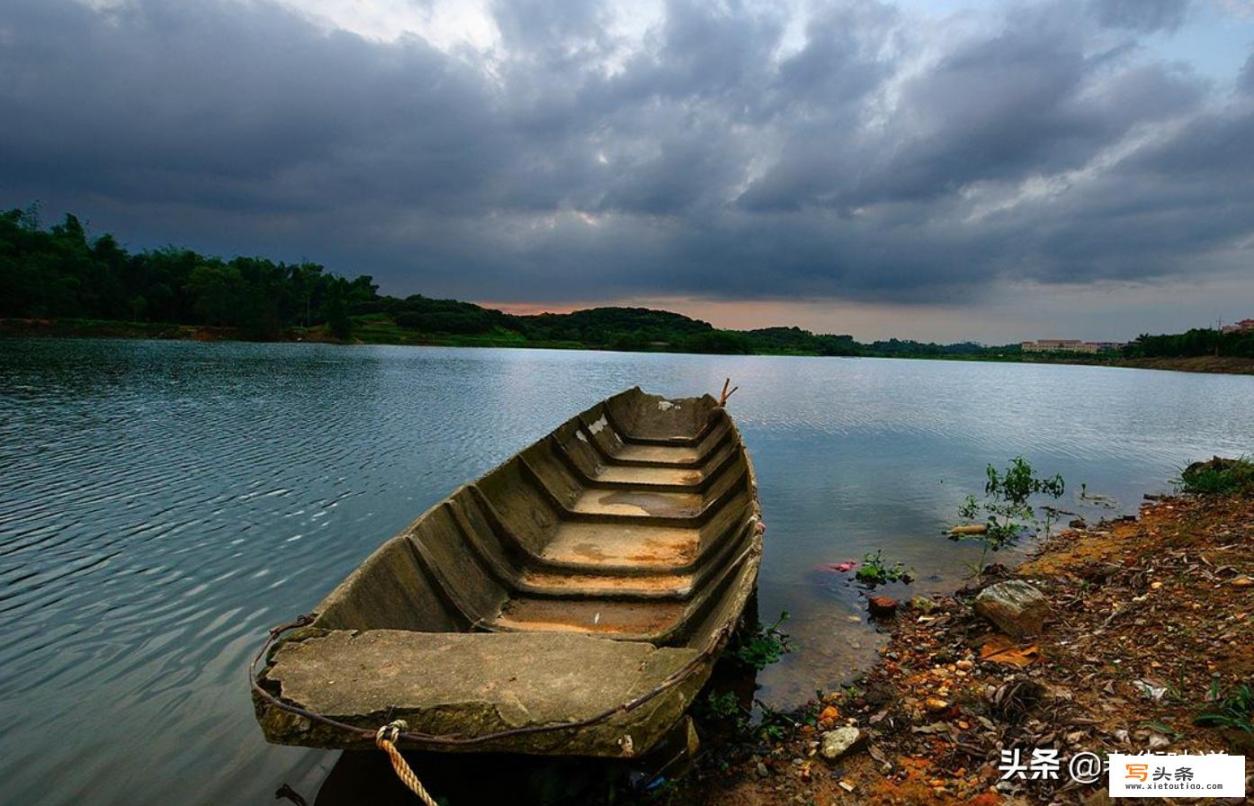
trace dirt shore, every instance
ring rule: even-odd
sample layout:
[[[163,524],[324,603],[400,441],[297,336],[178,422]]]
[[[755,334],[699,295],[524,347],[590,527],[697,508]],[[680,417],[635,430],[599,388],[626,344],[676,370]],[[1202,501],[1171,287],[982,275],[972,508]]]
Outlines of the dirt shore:
[[[1131,368],[1210,373],[1241,374],[1254,374],[1254,359],[1225,356],[1198,356],[1194,357],[1123,359],[1118,361],[1113,365]]]
[[[1145,503],[1138,518],[1075,528],[1055,537],[1015,570],[998,569],[951,597],[914,600],[880,623],[892,635],[878,665],[853,686],[825,694],[785,719],[774,718],[776,737],[764,740],[761,733],[708,750],[692,774],[656,799],[680,803],[757,804],[797,803],[980,804],[1107,803],[1105,775],[1097,783],[1081,784],[1069,778],[1069,760],[1079,753],[1220,752],[1254,755],[1254,733],[1247,732],[1250,703],[1223,702],[1254,677],[1254,495],[1215,498],[1175,498]],[[1040,634],[1015,640],[1003,634],[971,606],[982,587],[1018,579],[1036,588],[1048,602],[1048,615]],[[1034,750],[1057,751],[1058,778],[1003,777],[1003,751],[1018,752],[1026,763]],[[824,735],[843,727],[858,730],[855,746],[832,760],[823,756]]]

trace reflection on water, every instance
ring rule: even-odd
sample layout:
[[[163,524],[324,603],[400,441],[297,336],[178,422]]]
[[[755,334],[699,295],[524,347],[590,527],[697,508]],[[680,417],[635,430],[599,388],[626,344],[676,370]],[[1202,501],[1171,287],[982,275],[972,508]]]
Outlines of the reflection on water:
[[[484,472],[577,410],[631,384],[671,396],[718,390],[728,374],[742,387],[731,403],[757,466],[768,533],[759,594],[764,619],[787,608],[799,652],[761,675],[766,701],[784,705],[843,679],[874,656],[880,638],[866,623],[857,589],[822,566],[878,548],[920,572],[914,592],[954,587],[977,550],[941,539],[963,495],[983,489],[983,465],[1023,453],[1043,471],[1063,473],[1071,485],[1064,508],[1078,509],[1071,493],[1081,483],[1120,502],[1115,512],[1133,511],[1142,491],[1165,489],[1179,466],[1192,458],[1254,449],[1254,378],[1075,367],[876,360],[680,356],[577,352],[94,341],[0,340],[0,712],[0,774],[11,802],[272,802],[274,789],[285,780],[302,793],[316,792],[335,761],[334,754],[265,745],[253,721],[242,668],[267,628],[306,610],[384,539],[458,484]]]

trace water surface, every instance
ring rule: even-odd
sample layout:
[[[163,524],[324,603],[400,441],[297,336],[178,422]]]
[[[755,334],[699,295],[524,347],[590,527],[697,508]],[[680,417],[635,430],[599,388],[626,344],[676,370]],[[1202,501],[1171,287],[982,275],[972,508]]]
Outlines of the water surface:
[[[767,531],[760,586],[761,615],[790,611],[789,629],[802,650],[760,677],[767,701],[785,705],[842,680],[873,656],[879,638],[864,620],[859,590],[822,566],[878,549],[918,570],[917,592],[954,588],[978,552],[940,537],[964,495],[982,490],[984,466],[1024,454],[1041,471],[1062,473],[1070,485],[1064,508],[1091,511],[1073,496],[1081,484],[1118,502],[1111,513],[1133,512],[1142,492],[1165,490],[1185,461],[1254,449],[1254,378],[1089,367],[861,359],[698,356],[590,352],[0,339],[0,778],[11,803],[271,802],[283,781],[311,796],[335,754],[267,746],[253,721],[243,667],[267,628],[306,611],[383,540],[457,485],[483,473],[576,411],[630,385],[677,397],[718,390],[728,374],[742,387],[730,403],[756,464]]]

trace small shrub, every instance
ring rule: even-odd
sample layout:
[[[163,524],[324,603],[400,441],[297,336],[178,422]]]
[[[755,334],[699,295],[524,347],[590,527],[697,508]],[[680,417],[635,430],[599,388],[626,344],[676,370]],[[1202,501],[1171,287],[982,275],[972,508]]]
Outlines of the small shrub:
[[[1245,492],[1254,492],[1254,463],[1244,458],[1227,459],[1216,456],[1210,461],[1192,463],[1181,472],[1178,484],[1183,492],[1196,495],[1224,495]]]
[[[882,550],[878,550],[873,554],[869,553],[865,554],[862,563],[855,573],[855,578],[859,581],[872,587],[891,582],[903,582],[908,583],[912,581],[912,569],[907,569],[900,561],[890,565],[882,558]]]

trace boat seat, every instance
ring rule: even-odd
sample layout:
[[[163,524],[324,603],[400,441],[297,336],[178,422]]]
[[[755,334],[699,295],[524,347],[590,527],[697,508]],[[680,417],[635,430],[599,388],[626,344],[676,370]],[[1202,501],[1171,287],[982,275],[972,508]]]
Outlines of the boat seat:
[[[701,484],[704,478],[703,472],[697,468],[676,468],[623,465],[625,466],[608,465],[600,468],[594,478],[595,482],[624,485],[651,485],[677,487],[693,487]]]
[[[693,590],[695,574],[667,572],[654,574],[638,574],[624,575],[611,573],[605,574],[592,572],[572,573],[568,571],[550,571],[527,569],[521,574],[519,582],[524,592],[555,596],[658,598],[686,598]]]
[[[700,542],[700,533],[697,529],[654,525],[589,522],[565,522],[559,526],[553,538],[543,550],[542,556],[547,562],[593,570],[616,570],[657,569],[687,566],[697,558]]]
[[[694,447],[662,446],[631,444],[624,444],[621,449],[614,454],[614,459],[632,462],[647,462],[668,465],[679,465],[696,463],[702,459],[703,455]]]
[[[556,632],[593,635],[640,641],[657,641],[677,627],[685,615],[685,601],[591,599],[559,599],[518,596],[505,603],[500,614],[490,624],[492,629],[506,631]]]
[[[273,654],[273,665],[265,672],[265,684],[290,703],[372,731],[389,719],[404,719],[412,732],[474,736],[505,730],[575,722],[620,706],[651,690],[693,661],[700,652],[692,648],[660,648],[649,644],[558,633],[431,633],[397,630],[333,631],[285,642]],[[586,728],[580,734],[580,754],[624,756],[622,720],[630,719],[632,742],[637,749],[650,746],[675,720],[695,694],[680,685],[653,698],[634,715],[617,715],[594,731],[594,742],[588,745]],[[523,752],[559,753],[568,733],[546,730],[523,742]],[[518,737],[501,742],[517,750]],[[490,750],[490,744],[467,749]],[[424,747],[402,740],[402,746]]]
[[[700,514],[704,501],[702,494],[632,489],[602,489],[592,488],[581,493],[571,507],[574,512],[591,515],[625,515],[664,518],[691,518]]]

